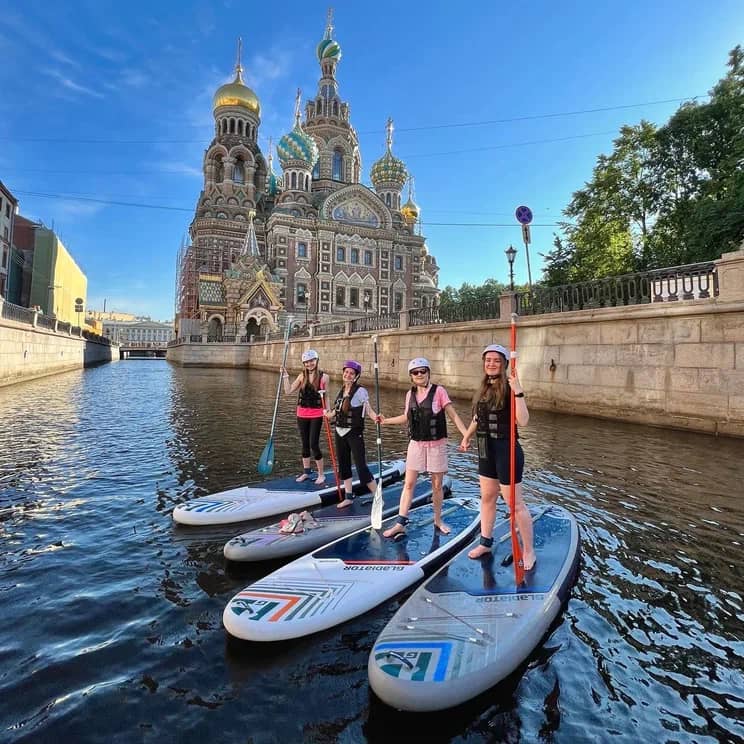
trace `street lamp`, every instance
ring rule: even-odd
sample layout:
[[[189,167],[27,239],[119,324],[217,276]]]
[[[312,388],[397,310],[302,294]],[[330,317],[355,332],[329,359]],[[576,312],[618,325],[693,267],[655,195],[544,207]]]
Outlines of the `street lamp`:
[[[515,258],[517,254],[517,250],[510,245],[508,249],[505,252],[509,263],[510,283],[510,291],[514,292],[514,281],[513,266]]]

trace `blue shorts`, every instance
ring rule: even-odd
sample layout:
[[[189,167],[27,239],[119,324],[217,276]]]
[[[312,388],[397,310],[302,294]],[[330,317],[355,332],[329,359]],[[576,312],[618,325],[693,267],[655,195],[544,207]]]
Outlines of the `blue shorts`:
[[[479,458],[478,469],[479,475],[497,480],[503,485],[511,485],[510,468],[510,448],[508,439],[497,439],[487,436],[478,436],[478,444]],[[524,453],[518,440],[516,446],[516,483],[522,483],[524,461]]]

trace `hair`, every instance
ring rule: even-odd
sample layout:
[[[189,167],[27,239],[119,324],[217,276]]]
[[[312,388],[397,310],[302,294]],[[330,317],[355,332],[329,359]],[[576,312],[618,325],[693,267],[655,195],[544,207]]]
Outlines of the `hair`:
[[[319,366],[319,363],[316,363],[316,367],[312,372],[316,379],[311,381],[310,376],[310,372],[303,364],[303,387],[310,385],[317,390],[319,389],[322,378],[322,373]],[[319,362],[319,359],[314,361]]]
[[[476,392],[473,398],[473,413],[475,414],[478,402],[484,402],[491,408],[498,410],[502,408],[507,397],[508,390],[507,375],[508,361],[504,360],[502,364],[502,372],[498,376],[494,378],[484,374],[479,388]]]
[[[342,401],[341,406],[341,410],[344,414],[348,414],[350,410],[351,406],[351,400],[353,393],[349,395],[344,395]],[[357,374],[354,380],[351,384],[352,390],[356,384],[358,388],[358,381],[361,375]],[[343,387],[345,387],[345,383],[343,383]]]

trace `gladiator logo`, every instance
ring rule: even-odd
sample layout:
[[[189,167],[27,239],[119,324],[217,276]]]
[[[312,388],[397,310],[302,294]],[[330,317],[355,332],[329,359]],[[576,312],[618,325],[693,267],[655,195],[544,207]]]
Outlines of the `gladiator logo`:
[[[451,648],[451,642],[411,642],[409,643],[381,643],[374,648],[375,658],[381,670],[393,677],[413,681],[444,681],[450,656]]]
[[[348,571],[352,570],[355,571],[400,571],[404,570],[404,566],[390,565],[345,565],[343,570]]]

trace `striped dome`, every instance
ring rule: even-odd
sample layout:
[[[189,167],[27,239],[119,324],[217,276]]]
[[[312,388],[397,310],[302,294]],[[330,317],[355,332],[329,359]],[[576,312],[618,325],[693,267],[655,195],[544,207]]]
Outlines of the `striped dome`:
[[[280,140],[277,146],[277,153],[283,168],[291,161],[303,161],[310,170],[313,167],[319,158],[319,153],[318,148],[313,138],[303,131],[301,125],[297,122],[292,131],[283,136]]]
[[[321,62],[329,59],[338,62],[341,58],[342,54],[340,45],[336,40],[329,38],[324,38],[318,45],[316,50],[318,59]]]
[[[402,189],[408,177],[408,173],[405,164],[399,159],[395,157],[389,148],[382,157],[374,163],[371,170],[371,179],[375,187],[378,188],[388,184],[392,184],[399,189]]]

